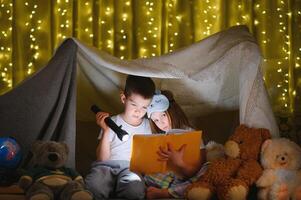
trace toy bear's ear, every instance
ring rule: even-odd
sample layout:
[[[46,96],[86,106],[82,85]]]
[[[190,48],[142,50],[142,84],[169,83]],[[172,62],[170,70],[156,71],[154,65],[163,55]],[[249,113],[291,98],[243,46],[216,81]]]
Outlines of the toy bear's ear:
[[[69,153],[69,149],[68,145],[64,142],[60,142],[60,143],[64,148],[66,153],[68,154]]]
[[[39,152],[39,151],[43,144],[43,142],[44,141],[38,140],[34,142],[32,146],[32,150],[31,148],[32,153]]]
[[[264,152],[267,147],[271,144],[272,140],[270,139],[266,139],[268,140],[265,140],[261,147],[261,152]]]
[[[268,140],[266,139],[271,139],[271,135],[268,129],[266,129],[262,128],[261,130],[261,134],[263,141]]]

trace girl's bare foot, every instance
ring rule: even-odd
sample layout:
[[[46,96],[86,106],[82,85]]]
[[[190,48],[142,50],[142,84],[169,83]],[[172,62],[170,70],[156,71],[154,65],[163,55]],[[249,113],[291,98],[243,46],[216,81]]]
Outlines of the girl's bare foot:
[[[148,187],[146,193],[146,198],[149,199],[153,199],[166,198],[170,198],[171,196],[168,191],[168,189],[161,189],[154,187]]]

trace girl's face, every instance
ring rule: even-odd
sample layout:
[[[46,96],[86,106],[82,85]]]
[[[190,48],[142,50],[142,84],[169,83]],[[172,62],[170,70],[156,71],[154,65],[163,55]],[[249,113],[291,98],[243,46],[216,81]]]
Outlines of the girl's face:
[[[171,130],[171,123],[170,118],[166,112],[155,112],[151,114],[151,119],[160,130],[165,131]]]

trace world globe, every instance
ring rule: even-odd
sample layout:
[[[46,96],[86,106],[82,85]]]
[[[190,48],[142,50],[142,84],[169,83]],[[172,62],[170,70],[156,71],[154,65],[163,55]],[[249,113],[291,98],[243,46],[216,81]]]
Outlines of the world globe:
[[[8,137],[0,137],[0,169],[5,170],[16,169],[19,165],[22,159],[22,154],[20,146],[14,138]]]

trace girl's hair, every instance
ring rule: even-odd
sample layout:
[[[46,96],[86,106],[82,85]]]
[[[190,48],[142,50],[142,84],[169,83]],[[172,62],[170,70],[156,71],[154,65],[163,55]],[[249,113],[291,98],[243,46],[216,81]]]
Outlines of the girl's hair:
[[[160,92],[167,97],[169,101],[169,108],[165,112],[170,120],[172,129],[186,129],[192,127],[189,122],[184,112],[181,108],[176,102],[171,91],[165,90],[164,90]],[[162,132],[162,130],[160,130],[150,119],[151,123],[151,127],[153,131],[158,132]]]

